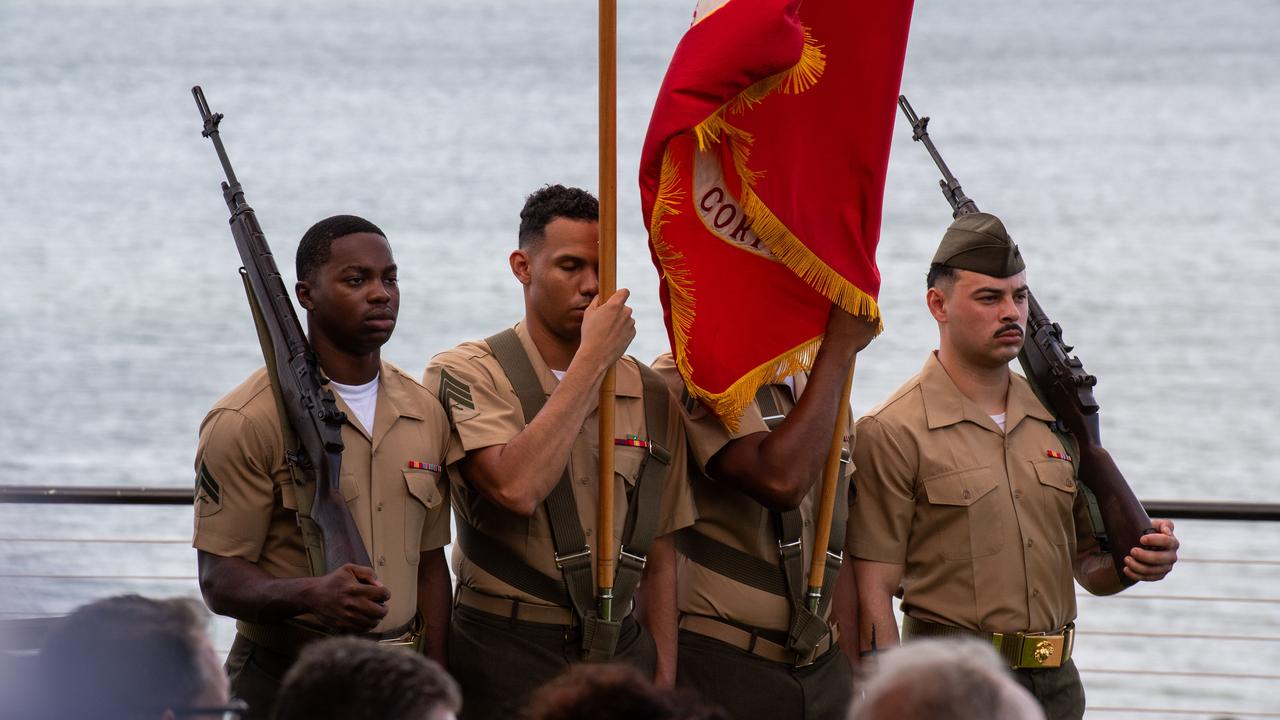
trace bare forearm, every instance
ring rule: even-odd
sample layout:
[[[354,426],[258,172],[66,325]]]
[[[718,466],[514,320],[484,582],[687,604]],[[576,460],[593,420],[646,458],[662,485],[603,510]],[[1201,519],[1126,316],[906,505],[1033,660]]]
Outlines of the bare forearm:
[[[309,612],[312,608],[307,598],[314,588],[314,578],[277,578],[242,558],[222,557],[199,551],[198,558],[201,591],[207,605],[215,613],[246,621],[259,623],[280,621]]]
[[[1094,552],[1076,558],[1076,576],[1081,585],[1089,592],[1095,595],[1111,595],[1119,592],[1127,587],[1116,572],[1113,559],[1109,553]]]
[[[750,435],[733,440],[712,458],[708,468],[713,478],[730,483],[760,503],[774,510],[787,510],[798,506],[822,472],[830,446],[832,432],[841,413],[847,413],[847,398],[840,397],[845,377],[854,356],[848,345],[823,343],[805,391],[785,420],[771,432]]]
[[[568,462],[577,433],[572,431],[582,426],[594,403],[603,375],[584,365],[580,367],[572,366],[533,421],[504,446],[483,449],[463,463],[463,474],[491,500],[520,515],[530,516],[557,484]]]
[[[676,560],[673,536],[667,535],[654,541],[650,551],[641,585],[637,593],[637,613],[640,620],[653,637],[657,652],[655,682],[662,687],[673,687],[675,681],[678,638],[678,618],[676,576]]]
[[[859,642],[860,630],[858,626],[858,604],[856,581],[853,573],[851,560],[846,553],[837,578],[832,600],[832,619],[836,624],[839,631],[839,643],[851,666],[857,669],[859,662]]]
[[[892,599],[901,581],[903,566],[898,564],[854,560],[853,565],[857,588],[860,654],[876,651],[898,645],[900,641],[896,619],[892,607]]]
[[[447,642],[450,620],[452,599],[448,569],[442,548],[421,553],[418,576],[417,593],[418,609],[424,620],[424,654],[442,664],[446,663],[447,653]]]

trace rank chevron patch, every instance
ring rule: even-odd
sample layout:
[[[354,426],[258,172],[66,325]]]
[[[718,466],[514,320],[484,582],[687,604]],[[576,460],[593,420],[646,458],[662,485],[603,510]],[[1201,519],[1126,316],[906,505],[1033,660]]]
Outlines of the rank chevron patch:
[[[475,405],[468,385],[449,374],[447,370],[441,369],[440,376],[439,400],[452,419],[455,405],[470,410],[475,411]]]

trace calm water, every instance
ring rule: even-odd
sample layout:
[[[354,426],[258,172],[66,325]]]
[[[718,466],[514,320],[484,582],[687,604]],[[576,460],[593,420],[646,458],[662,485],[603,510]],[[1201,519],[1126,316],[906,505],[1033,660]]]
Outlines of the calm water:
[[[508,324],[520,315],[520,294],[505,265],[524,195],[547,181],[595,187],[595,3],[580,0],[348,3],[0,2],[0,235],[8,271],[0,287],[0,391],[8,420],[0,425],[0,483],[188,485],[197,426],[209,405],[261,362],[238,279],[212,148],[201,136],[189,86],[202,83],[213,109],[224,113],[223,138],[272,244],[285,260],[310,222],[341,211],[365,215],[387,230],[402,268],[402,322],[386,356],[416,374],[433,352]],[[932,134],[971,196],[1004,220],[1023,248],[1037,295],[1097,376],[1108,445],[1142,498],[1279,500],[1277,322],[1275,173],[1280,163],[1280,4],[1266,0],[1057,3],[988,0],[962,3],[919,2],[903,85],[919,112],[933,116]],[[923,272],[948,215],[927,156],[900,125],[891,160],[880,259],[887,331],[860,360],[853,403],[865,411],[918,369],[936,333],[921,303]],[[619,85],[620,284],[632,287],[640,332],[631,352],[649,359],[665,344],[635,187],[636,164],[653,97],[692,7],[691,0],[620,2]],[[180,545],[49,544],[25,538],[184,538],[189,532],[189,512],[0,507],[0,563],[8,574],[191,576],[192,554]],[[1164,584],[1114,599],[1082,602],[1082,622],[1100,630],[1131,628],[1280,636],[1274,605],[1219,603],[1188,609],[1146,594],[1280,597],[1280,568],[1220,569],[1189,563]],[[1278,645],[1096,638],[1082,639],[1081,665],[1132,669],[1170,663],[1184,669],[1276,673]],[[1092,703],[1280,709],[1276,682],[1225,684],[1204,698],[1177,680],[1086,674]],[[0,591],[0,612],[59,613],[92,596],[128,589],[160,593],[192,592],[190,581],[6,578]],[[1279,557],[1277,529],[1201,523],[1182,526],[1186,557]]]

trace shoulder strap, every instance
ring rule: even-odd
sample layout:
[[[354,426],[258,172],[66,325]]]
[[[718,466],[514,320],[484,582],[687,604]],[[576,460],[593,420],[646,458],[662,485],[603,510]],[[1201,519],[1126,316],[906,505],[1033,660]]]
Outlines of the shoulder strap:
[[[576,615],[585,622],[594,615],[595,602],[591,555],[580,520],[567,465],[559,481],[544,501],[551,527],[557,567],[561,570],[565,590]],[[545,404],[545,394],[536,372],[515,331],[509,328],[486,339],[487,343],[513,387],[520,402],[526,425],[532,421]],[[484,568],[508,584],[520,587],[514,580],[528,580],[527,571],[538,572],[508,554],[486,558],[500,564]],[[464,545],[464,554],[471,558],[470,549]]]
[[[615,575],[614,600],[618,606],[626,607],[641,577],[648,553],[658,529],[662,494],[671,470],[672,425],[669,421],[669,393],[665,381],[652,369],[637,362],[642,377],[645,418],[650,453],[643,461],[629,504],[621,539],[622,546]]]

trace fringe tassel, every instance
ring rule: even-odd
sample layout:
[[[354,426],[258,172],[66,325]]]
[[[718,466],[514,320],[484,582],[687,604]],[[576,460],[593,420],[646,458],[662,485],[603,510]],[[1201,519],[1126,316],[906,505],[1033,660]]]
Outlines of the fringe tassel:
[[[685,374],[685,380],[691,396],[698,398],[711,408],[730,432],[737,432],[743,412],[754,400],[760,386],[782,380],[786,377],[811,368],[824,336],[818,336],[762,364],[737,380],[723,392],[713,393],[693,384]]]
[[[688,337],[694,321],[694,283],[684,262],[684,256],[664,239],[662,229],[669,216],[680,214],[679,205],[686,194],[679,184],[679,167],[668,148],[664,153],[659,185],[650,220],[650,240],[662,270],[660,279],[666,284],[671,315],[672,332],[676,346],[674,354],[678,369],[687,383],[692,371],[687,355]]]
[[[849,313],[877,324],[876,334],[883,332],[883,323],[877,303],[871,296],[856,286],[827,264],[800,241],[771,211],[748,184],[744,183],[741,197],[743,212],[751,223],[752,229],[775,257],[803,279],[810,286]]]

